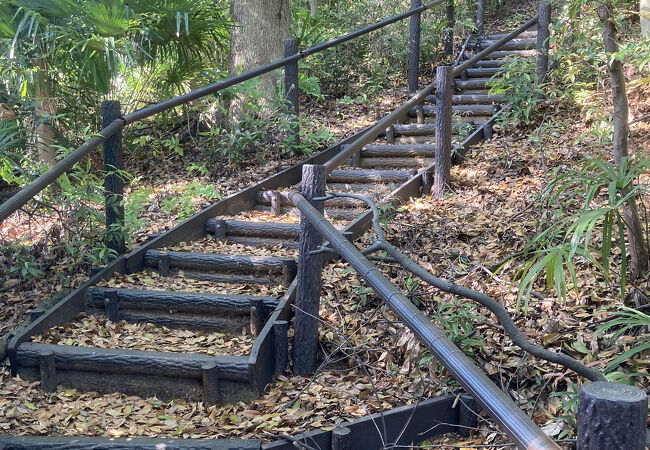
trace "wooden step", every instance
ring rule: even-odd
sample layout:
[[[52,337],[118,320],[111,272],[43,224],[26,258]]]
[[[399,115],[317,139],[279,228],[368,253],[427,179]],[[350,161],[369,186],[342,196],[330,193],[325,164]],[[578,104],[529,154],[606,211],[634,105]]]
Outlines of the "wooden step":
[[[361,154],[362,157],[372,158],[385,157],[435,157],[435,144],[385,144],[383,145],[367,145],[362,149]]]
[[[467,77],[472,78],[488,78],[493,76],[499,73],[503,72],[504,68],[470,68],[465,71]]]
[[[211,254],[173,251],[163,252],[159,250],[148,250],[144,255],[144,266],[158,269],[164,275],[168,274],[171,269],[181,269],[186,271],[186,275],[192,278],[231,283],[242,282],[249,282],[263,284],[268,284],[281,279],[282,284],[288,286],[290,281],[295,276],[297,265],[295,258],[268,257],[241,255]]]
[[[507,50],[505,51],[501,50],[497,50],[484,57],[484,59],[499,59],[521,57],[531,57],[536,55],[536,50]],[[464,55],[466,60],[470,58],[474,55],[470,51]]]
[[[371,186],[372,191],[369,191],[369,187],[368,184],[363,183],[328,183],[327,188],[328,192],[355,193],[361,193],[377,200],[381,199],[384,196],[388,194],[399,185],[396,183]]]
[[[505,100],[503,95],[492,95],[486,93],[482,94],[468,94],[452,95],[452,101],[454,105],[487,105],[500,104],[504,102]],[[428,96],[426,100],[435,103],[435,96]]]
[[[453,114],[461,116],[472,117],[476,116],[489,117],[496,113],[495,107],[491,105],[454,105],[452,108]],[[424,116],[435,116],[437,107],[435,106],[430,106],[424,105],[422,109]],[[415,108],[409,111],[409,117],[417,117],[417,112]]]
[[[494,82],[495,80],[488,78],[475,78],[466,80],[456,79],[454,81],[455,87],[458,89],[479,89],[483,90],[488,88],[490,83]]]
[[[423,168],[428,166],[434,161],[433,158],[415,157],[361,157],[359,161],[359,167],[366,168],[417,168]]]
[[[485,35],[485,39],[497,41],[509,35],[511,33],[505,32],[501,32],[503,33],[496,33]],[[528,30],[520,34],[517,38],[536,38],[537,34],[537,30]]]
[[[325,208],[325,217],[332,220],[338,220],[347,221],[356,219],[363,211],[356,209],[332,208]],[[282,214],[292,214],[299,217],[300,213],[297,208],[289,207],[282,207]],[[257,239],[262,240],[262,238],[253,238],[234,237],[228,238],[228,242],[243,243],[245,239]],[[256,210],[271,213],[271,207],[259,205],[255,207]],[[368,184],[366,184],[366,191],[368,188]],[[252,244],[244,244],[248,246]]]
[[[271,238],[252,237],[234,236],[229,236],[225,239],[230,243],[254,247],[271,248],[281,247],[291,249],[297,249],[299,246],[299,240],[287,240]],[[268,209],[270,213],[270,208],[264,207]]]
[[[509,62],[509,60],[505,58],[503,59],[487,59],[478,61],[472,66],[475,68],[497,68],[501,67]]]
[[[105,394],[117,392],[144,397],[156,396],[163,399],[184,398],[223,403],[240,401],[244,393],[251,390],[248,356],[237,356],[192,354],[60,345],[28,342],[24,342],[16,348],[16,359],[21,362],[17,370],[19,375],[25,379],[40,379],[43,384],[43,376],[53,379],[54,383],[84,391],[93,391]],[[217,383],[200,383],[211,373],[216,373]],[[51,367],[43,362],[46,354],[51,360]],[[211,387],[215,384],[219,385],[215,392]]]
[[[363,184],[386,183],[403,183],[413,176],[410,171],[392,170],[333,170],[328,176],[327,183],[359,183]]]
[[[503,45],[500,49],[501,51],[516,50],[528,50],[536,48],[537,40],[530,38],[526,38],[522,39],[515,39]],[[495,44],[499,39],[491,40],[482,39],[478,43],[480,48],[483,49],[487,48]]]
[[[349,198],[333,198],[326,202],[327,207],[336,209],[341,208],[358,208],[364,205],[362,201]],[[265,192],[259,192],[257,202],[260,205],[264,205],[268,206],[272,204],[270,198]],[[279,191],[282,206],[293,206],[293,203],[289,200],[287,191]],[[342,229],[344,227],[336,226],[337,229]]]
[[[207,220],[205,224],[205,231],[218,239],[234,236],[257,237],[272,238],[288,240],[298,240],[300,231],[298,224],[273,222],[256,222],[232,220],[222,220],[213,218]]]
[[[90,287],[86,292],[86,305],[98,309],[105,309],[107,300],[116,302],[119,308],[146,310],[172,310],[186,312],[200,312],[210,314],[248,314],[252,305],[262,304],[267,313],[271,312],[278,306],[278,299],[270,296],[236,295],[209,294],[178,291],[165,291],[130,289],[98,287]]]
[[[503,103],[504,99],[503,95],[475,94],[463,94],[459,95],[452,95],[452,103],[455,105],[491,105],[495,103]],[[425,100],[427,103],[431,103],[435,104],[436,100],[435,95],[428,95]]]
[[[432,138],[435,136],[435,132],[436,124],[401,124],[399,125],[394,125],[393,130],[396,135],[403,136],[431,136]],[[452,129],[456,131],[463,128],[464,124],[458,123],[452,123]]]

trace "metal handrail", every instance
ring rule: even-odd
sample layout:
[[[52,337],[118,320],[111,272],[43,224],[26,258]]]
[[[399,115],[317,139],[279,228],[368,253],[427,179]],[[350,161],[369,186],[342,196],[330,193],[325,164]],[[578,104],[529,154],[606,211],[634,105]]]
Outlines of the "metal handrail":
[[[519,448],[524,449],[550,450],[559,448],[532,420],[528,418],[506,393],[501,390],[437,327],[342,234],[296,190],[291,190],[288,197],[304,216],[322,235],[324,239],[329,242],[328,246],[334,249],[342,256],[388,305],[438,360],[464,388],[516,443]]]
[[[292,55],[241,74],[156,104],[146,107],[123,116],[111,123],[47,171],[0,205],[0,222],[2,222],[63,174],[67,172],[78,162],[110,137],[126,126],[140,120],[214,93],[285,66],[311,55],[335,46],[427,10],[447,0],[436,0],[414,9],[409,10],[329,41],[317,45]]]

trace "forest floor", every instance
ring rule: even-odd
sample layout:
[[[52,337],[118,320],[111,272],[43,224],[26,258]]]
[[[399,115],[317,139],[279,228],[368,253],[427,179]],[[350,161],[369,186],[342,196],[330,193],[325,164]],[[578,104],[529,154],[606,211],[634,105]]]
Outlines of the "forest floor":
[[[425,398],[458,391],[458,386],[344,261],[326,266],[322,296],[320,337],[325,351],[323,367],[312,379],[286,374],[270,385],[261,400],[217,407],[181,400],[166,401],[118,394],[103,395],[60,388],[52,394],[40,391],[37,383],[10,376],[6,360],[0,370],[0,433],[103,436],[210,437],[255,437],[267,440],[278,434],[292,434],[322,428]],[[570,354],[586,364],[602,370],[635,343],[634,339],[649,339],[648,330],[636,330],[637,336],[626,336],[610,344],[607,334],[596,336],[594,331],[622,305],[615,269],[609,283],[589,264],[577,264],[577,285],[563,302],[541,282],[536,285],[527,310],[516,308],[517,284],[515,275],[522,261],[507,262],[496,275],[494,266],[521,250],[550,210],[538,197],[554,172],[576,166],[586,153],[608,155],[608,149],[588,134],[584,124],[573,119],[578,111],[574,105],[546,106],[544,127],[530,130],[499,126],[493,139],[474,148],[462,164],[452,169],[452,190],[440,201],[429,196],[412,200],[389,212],[385,230],[390,241],[436,275],[485,293],[505,306],[528,338],[541,346]],[[568,439],[567,448],[572,446],[575,393],[582,381],[572,372],[520,352],[487,310],[418,282],[388,263],[381,270],[408,294],[450,337],[552,437]],[[89,344],[109,347],[117,335],[128,348],[149,348],[154,341],[164,341],[167,350],[210,353],[210,349],[250,345],[245,336],[210,336],[156,327],[111,323],[94,316],[80,317],[75,325],[54,330],[38,339],[80,345],[95,331]],[[469,438],[446,436],[424,444],[444,448],[471,448],[475,445],[507,446],[508,440],[487,417],[483,417]],[[238,169],[236,180],[224,177],[220,189],[233,192],[260,178],[260,166],[253,162]],[[356,127],[365,126],[403,99],[398,87],[388,102],[362,116],[363,106],[348,116],[357,118]],[[630,363],[615,368],[621,373],[648,372],[650,362],[641,353]],[[647,148],[650,128],[641,121],[633,127],[633,142],[637,149]],[[631,92],[633,116],[639,117],[650,111],[650,105],[642,92]],[[648,292],[647,279],[627,283],[627,304],[634,306],[635,292]],[[169,226],[165,213],[149,208],[152,230],[161,231]],[[184,179],[158,179],[168,189]],[[647,390],[650,378],[639,375],[635,381]],[[15,300],[22,301],[39,291],[33,287]],[[374,236],[370,231],[357,243],[367,246]],[[159,283],[154,274],[138,283]],[[266,163],[268,173],[277,170],[275,165]]]
[[[539,194],[556,173],[576,167],[586,154],[609,158],[609,148],[590,132],[578,104],[545,104],[542,121],[529,128],[498,126],[494,138],[472,149],[461,165],[453,167],[451,189],[445,198],[422,197],[387,210],[385,229],[389,241],[437,276],[488,294],[508,309],[520,329],[533,343],[570,355],[592,367],[618,373],[622,381],[630,378],[648,392],[650,363],[647,353],[638,354],[628,362],[608,368],[621,354],[650,337],[649,330],[636,328],[612,343],[612,332],[596,335],[595,330],[625,305],[647,310],[648,279],[628,281],[623,297],[620,291],[620,250],[614,245],[610,281],[585,260],[576,264],[576,281],[563,300],[540,279],[526,308],[517,308],[518,271],[527,260],[517,259],[499,264],[521,251],[552,213],[552,206],[543,202]],[[320,334],[323,365],[313,378],[281,375],[258,401],[219,406],[181,400],[166,401],[119,394],[103,395],[60,387],[53,394],[40,391],[38,383],[11,376],[7,359],[0,363],[0,434],[206,438],[259,438],[272,441],[273,436],[330,428],[339,423],[434,396],[458,392],[460,388],[345,262],[335,262],[324,268]],[[583,381],[575,373],[525,354],[513,344],[490,312],[464,299],[456,298],[417,281],[389,262],[380,267],[416,304],[550,435],[572,449],[577,390]],[[177,223],[180,213],[169,214],[161,207],[193,181],[212,186],[225,197],[303,158],[274,153],[250,155],[237,167],[216,163],[208,174],[188,173],[187,165],[204,163],[204,153],[186,148],[186,156],[142,162],[135,174],[140,183],[150,188],[140,216],[149,225],[135,236],[135,242],[143,242],[149,233],[161,233]],[[143,324],[111,323],[101,316],[79,316],[73,326],[52,329],[36,339],[73,345],[113,346],[118,342],[125,348],[158,348],[152,342],[162,342],[166,351],[245,353],[251,342],[248,336],[204,334]],[[399,83],[368,101],[358,99],[349,104],[326,102],[306,105],[305,114],[317,118],[338,139],[375,122],[406,99],[404,85]],[[19,325],[33,307],[64,289],[61,281],[22,283],[17,274],[0,285],[0,336]],[[421,444],[430,448],[510,448],[509,440],[484,413],[467,439],[451,434]],[[639,86],[630,89],[631,119],[644,118],[650,111],[650,96]],[[632,126],[632,148],[641,153],[650,148],[650,125],[641,119]],[[160,279],[153,273],[136,279],[114,279],[116,284],[160,285]],[[1,225],[0,238],[9,239],[25,225],[20,222]],[[605,87],[592,95],[591,103],[604,111],[608,104]],[[68,263],[57,259],[47,266],[50,273],[65,272]],[[67,289],[87,279],[86,272],[69,277]],[[356,243],[367,247],[374,235],[369,231]],[[200,196],[191,201],[195,209],[210,202]],[[536,10],[536,1],[525,2],[526,13]]]

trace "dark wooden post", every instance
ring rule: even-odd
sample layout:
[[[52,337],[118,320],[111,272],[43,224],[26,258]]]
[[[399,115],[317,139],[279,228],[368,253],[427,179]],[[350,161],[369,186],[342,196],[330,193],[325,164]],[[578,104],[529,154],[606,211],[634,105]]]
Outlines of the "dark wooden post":
[[[549,2],[545,2],[540,5],[538,18],[539,17],[537,37],[537,51],[536,70],[537,82],[543,82],[548,72],[549,60],[549,45],[551,14],[551,6]]]
[[[109,320],[114,323],[119,321],[119,308],[118,293],[116,289],[111,289],[106,292],[104,301],[105,307],[105,313]]]
[[[444,194],[445,188],[450,184],[450,175],[452,140],[452,91],[453,87],[452,72],[452,66],[438,66],[436,73],[436,131],[435,140],[436,144],[435,161],[434,194],[436,198],[441,198]]]
[[[255,298],[250,300],[250,331],[253,336],[258,336],[262,329],[264,322],[265,309],[263,299],[259,298]]]
[[[297,121],[299,110],[299,92],[298,69],[298,63],[296,61],[285,65],[285,91],[287,99],[290,105],[291,112],[295,115],[296,121],[295,126],[291,129],[292,137],[293,144],[299,144],[299,127]],[[297,44],[295,40],[291,38],[284,40],[284,56],[287,57],[291,56],[297,53]]]
[[[421,14],[413,14],[410,18],[409,39],[408,72],[408,91],[409,95],[415,94],[419,88],[419,65],[420,47],[421,25]],[[422,3],[421,0],[411,0],[411,9],[415,9],[420,7]]]
[[[352,450],[351,441],[351,432],[350,428],[342,426],[337,426],[332,432],[332,441],[331,450]]]
[[[118,171],[123,170],[122,130],[105,140],[103,145],[104,155],[104,180],[106,223],[107,230],[106,239],[106,244],[108,248],[113,250],[119,255],[126,252],[124,228],[123,181]],[[102,101],[101,108],[103,127],[107,126],[121,116],[120,105],[119,101]]]
[[[444,42],[444,53],[447,55],[454,55],[454,35],[455,17],[455,13],[454,0],[448,0],[446,11],[446,21],[447,21],[445,37],[443,38]]]
[[[486,1],[484,0],[478,0],[477,15],[476,29],[477,34],[483,34],[484,32],[485,9],[486,5]]]
[[[273,330],[275,354],[275,374],[283,374],[287,368],[289,360],[288,347],[288,322],[279,320],[273,324]]]
[[[636,387],[618,383],[606,382],[598,382],[584,384],[579,390],[577,450],[602,449],[641,450],[645,449],[646,431],[646,425],[648,410],[647,396],[644,391]]]
[[[299,376],[313,373],[317,366],[318,336],[318,319],[320,299],[322,262],[319,254],[311,254],[323,244],[321,233],[303,216],[300,223],[300,234],[297,288],[293,353],[294,373]],[[325,167],[320,165],[304,165],[302,173],[302,195],[322,214],[324,210],[324,202],[312,199],[325,196],[325,184],[327,173]]]
[[[219,404],[222,402],[222,395],[221,391],[219,369],[216,362],[210,362],[202,365],[202,374],[203,402],[208,405]]]
[[[56,378],[55,355],[53,351],[49,350],[44,350],[39,355],[39,360],[41,384],[42,389],[48,392],[52,392],[56,390]]]

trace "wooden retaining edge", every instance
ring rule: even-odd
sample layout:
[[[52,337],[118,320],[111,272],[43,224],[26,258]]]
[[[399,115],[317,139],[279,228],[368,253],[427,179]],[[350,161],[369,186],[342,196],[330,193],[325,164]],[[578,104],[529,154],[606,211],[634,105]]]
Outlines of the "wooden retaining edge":
[[[102,309],[105,305],[105,299],[114,292],[119,306],[138,308],[142,310],[171,309],[182,311],[205,312],[211,313],[220,312],[234,312],[247,313],[252,302],[261,301],[266,309],[272,311],[278,306],[278,299],[270,296],[236,295],[205,294],[201,293],[144,290],[134,289],[119,289],[99,287],[92,287],[87,290],[87,305]]]
[[[212,254],[172,251],[162,252],[153,248],[145,253],[144,263],[146,267],[157,268],[162,271],[161,267],[161,261],[166,260],[166,272],[174,268],[203,271],[214,271],[226,274],[256,274],[260,275],[279,274],[295,275],[297,263],[296,258],[288,258],[242,255]]]
[[[327,449],[336,448],[332,444],[335,435],[346,437],[348,447],[337,447],[346,449],[379,448],[395,446],[404,446],[422,441],[437,435],[454,432],[467,436],[467,427],[476,426],[475,402],[467,395],[456,396],[446,395],[364,417],[353,421],[341,423],[333,430],[318,430],[293,436],[295,441],[304,443],[313,448]],[[100,449],[105,450],[132,449],[153,450],[163,448],[169,450],[180,449],[207,450],[296,450],[293,441],[279,440],[263,444],[260,440],[228,439],[179,439],[64,437],[32,436],[16,436],[0,435],[0,450],[53,450],[68,449],[73,450]]]
[[[463,395],[457,402],[457,397],[450,395],[423,401],[418,404],[399,407],[382,413],[378,413],[350,422],[341,423],[338,427],[330,431],[319,430],[294,436],[294,440],[308,445],[313,448],[326,449],[333,449],[338,447],[332,445],[335,434],[346,436],[347,445],[339,448],[352,449],[366,449],[407,447],[411,444],[420,442],[436,435],[457,432],[466,435],[466,430],[463,426],[473,426],[468,421],[469,415],[476,417],[469,409],[473,409],[473,401],[469,396]],[[263,450],[294,450],[298,446],[293,443],[283,440],[261,445]]]

